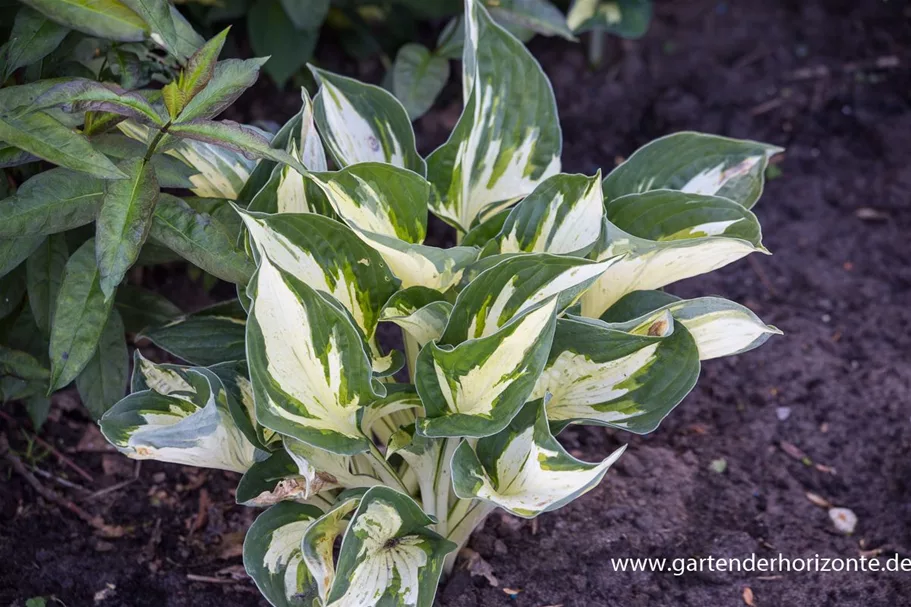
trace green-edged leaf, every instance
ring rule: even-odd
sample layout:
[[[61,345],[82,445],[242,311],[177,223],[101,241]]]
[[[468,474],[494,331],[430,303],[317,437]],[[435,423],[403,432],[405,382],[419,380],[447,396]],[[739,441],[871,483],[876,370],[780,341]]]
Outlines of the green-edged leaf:
[[[395,238],[411,243],[421,243],[426,235],[427,215],[427,205],[432,195],[432,188],[426,180],[415,172],[379,162],[364,162],[336,172],[322,173],[312,173],[308,176],[322,189],[338,215],[348,224],[357,229]]]
[[[180,80],[180,87],[186,101],[190,100],[203,90],[213,77],[218,57],[221,51],[230,28],[226,28],[203,45],[190,57]]]
[[[0,277],[4,277],[15,269],[33,253],[44,241],[44,238],[41,234],[25,236],[18,238],[4,238],[0,239]]]
[[[762,194],[765,172],[770,157],[783,151],[780,147],[747,140],[739,140],[693,132],[680,132],[657,139],[639,149],[605,178],[602,186],[606,203],[610,202],[622,196],[660,189],[678,190],[687,193],[718,196],[728,198],[750,209]]]
[[[364,494],[343,538],[338,558],[337,570],[327,596],[326,603],[338,607],[349,607],[385,604],[398,604],[419,607],[431,607],[446,555],[456,549],[456,545],[428,529],[433,522],[409,496],[385,487],[374,487]]]
[[[285,152],[271,147],[268,139],[259,131],[248,126],[227,120],[219,121],[204,120],[200,119],[184,123],[175,124],[169,129],[169,133],[181,137],[225,147],[239,152],[250,157],[265,158],[291,166],[303,174],[307,172],[300,162]]]
[[[678,324],[684,325],[695,340],[701,361],[742,353],[760,346],[772,335],[781,334],[780,330],[764,323],[749,309],[737,303],[719,297],[706,297],[684,300],[664,294],[665,298],[659,298],[653,295],[654,291],[635,291],[623,297],[602,316],[602,320],[614,324],[641,325],[652,313],[666,311],[673,315]]]
[[[52,234],[84,225],[94,220],[104,193],[104,181],[90,175],[61,168],[56,168],[36,174],[18,188],[15,195],[0,202],[0,239],[15,238],[30,235]]]
[[[101,278],[100,286],[106,298],[110,299],[127,271],[136,261],[152,226],[152,217],[161,192],[152,164],[141,158],[121,161],[120,167],[129,177],[128,179],[106,182],[104,194],[96,225],[96,259]]]
[[[172,156],[163,154],[154,154],[150,160],[161,188],[173,188],[190,189],[194,187],[193,177],[198,172],[186,163]],[[132,159],[145,156],[146,146],[136,140],[119,133],[106,133],[90,138],[94,147],[109,157],[118,160]],[[55,169],[61,171],[64,169]]]
[[[172,140],[166,153],[193,168],[198,173],[189,177],[192,184],[191,190],[197,195],[203,197],[221,198],[233,200],[237,198],[256,165],[256,161],[245,156],[241,153],[221,146],[190,140]],[[119,128],[131,138],[144,142],[149,138],[150,130],[141,125],[128,121],[120,124]]]
[[[152,325],[162,325],[184,314],[178,307],[163,296],[153,291],[129,284],[125,284],[118,288],[114,304],[123,320],[127,332],[136,333]]]
[[[505,430],[496,435],[480,439],[474,449],[465,441],[459,446],[452,459],[453,487],[456,495],[464,499],[480,499],[498,506],[517,516],[531,519],[541,513],[557,509],[587,492],[596,486],[613,463],[620,457],[625,447],[619,449],[599,463],[587,463],[572,457],[552,435],[543,401],[539,399],[528,403]]]
[[[86,137],[75,132],[44,112],[34,112],[16,116],[0,114],[0,141],[4,141],[52,163],[74,170],[84,172],[103,179],[123,179],[127,177],[101,153],[93,149]]]
[[[49,378],[50,374],[49,370],[36,359],[28,353],[13,349],[0,345],[0,376],[16,378],[27,381],[45,381]]]
[[[256,404],[256,417],[261,424],[273,430],[335,453],[354,454],[366,450],[370,444],[360,431],[356,420],[358,409],[382,394],[380,386],[373,386],[371,362],[358,330],[346,312],[324,298],[300,280],[276,267],[267,257],[262,257],[258,271],[254,276],[255,290],[247,332],[247,353]]]
[[[485,246],[483,254],[523,253],[586,254],[598,239],[601,229],[601,218],[603,214],[603,198],[600,186],[600,173],[593,176],[558,174],[543,181],[510,212],[498,234]]]
[[[384,303],[398,290],[398,283],[381,256],[362,242],[350,228],[332,219],[312,214],[285,214],[269,215],[239,212],[242,216],[259,255],[267,257],[275,265],[316,290],[330,294],[349,311],[366,336],[372,338]]]
[[[119,0],[23,0],[24,3],[41,12],[51,19],[68,27],[99,38],[124,42],[138,42],[144,40],[148,31],[148,27],[141,17]]]
[[[367,162],[384,163],[411,170],[423,176],[426,172],[426,165],[416,150],[414,133],[405,108],[391,93],[379,87],[362,83],[356,80],[311,67],[321,86],[318,94],[314,100],[314,112],[316,123],[334,160],[341,167]]]
[[[405,288],[416,286],[425,286],[442,292],[459,283],[465,270],[476,261],[479,253],[478,249],[464,246],[445,248],[440,248],[406,242],[397,238],[353,228],[355,233],[372,248],[379,253]]]
[[[537,304],[557,294],[557,313],[560,313],[577,300],[579,296],[615,263],[614,258],[599,262],[592,262],[584,259],[546,254],[530,254],[509,257],[481,273],[459,294],[440,343],[454,346],[466,340],[489,336],[497,331],[513,318]]]
[[[345,532],[348,527],[348,519],[360,502],[361,494],[356,494],[339,499],[328,512],[313,523],[306,531],[301,543],[303,558],[308,570],[314,579],[321,604],[327,604],[328,593],[335,576],[335,560],[334,556],[336,539]]]
[[[547,364],[534,389],[532,399],[550,397],[547,407],[547,416],[551,422],[577,422],[603,424],[642,434],[653,431],[661,421],[693,388],[700,372],[699,356],[695,340],[681,323],[675,323],[669,312],[655,312],[645,317],[634,327],[614,327],[597,320],[559,319]]]
[[[89,362],[97,348],[110,313],[112,300],[106,299],[100,285],[101,278],[95,259],[95,239],[88,239],[67,261],[52,320],[49,352],[52,371],[50,385],[51,391],[64,387],[77,377]]]
[[[530,30],[536,33],[548,36],[558,35],[571,41],[575,39],[567,24],[566,18],[559,9],[547,0],[490,0],[486,2],[492,17],[501,23]]]
[[[24,150],[15,147],[0,143],[0,169],[5,168],[11,168],[38,161],[37,157]],[[5,186],[3,192],[6,193]]]
[[[428,111],[449,79],[450,71],[449,59],[431,53],[426,47],[420,44],[412,43],[401,46],[398,52],[392,70],[393,92],[405,108],[411,120],[415,120]]]
[[[300,118],[299,137],[298,147],[300,160],[308,170],[318,172],[328,170],[328,165],[322,141],[316,126],[312,102],[306,88],[301,87],[302,106],[299,114]]]
[[[200,268],[221,279],[238,284],[246,284],[255,268],[243,250],[238,249],[236,231],[231,230],[222,222],[205,213],[198,212],[181,199],[162,193],[156,207],[151,227],[151,237],[166,246]]]
[[[180,391],[167,395],[151,390],[136,392],[121,400],[104,415],[99,422],[104,435],[119,451],[134,459],[151,459],[186,465],[244,472],[253,464],[255,449],[235,422],[229,407],[229,397],[219,378],[206,368],[188,368],[185,372],[186,379],[193,391]]]
[[[648,28],[652,15],[652,0],[574,0],[572,5],[567,15],[567,23],[572,32],[579,33],[592,30],[606,31],[621,37],[633,39],[639,38],[644,35]]]
[[[415,384],[425,407],[426,417],[418,421],[421,431],[428,436],[474,437],[489,436],[502,430],[527,400],[546,361],[554,332],[558,298],[553,296],[513,319],[497,331],[477,339],[471,339],[454,347],[448,346],[441,347],[435,342],[428,343],[418,355]]]
[[[761,232],[757,218],[749,210],[729,199],[670,190],[656,190],[649,192],[624,196],[607,204],[601,240],[590,255],[596,259],[615,259],[622,256],[581,299],[583,316],[598,317],[625,294],[637,290],[656,289],[677,281],[720,268],[753,252],[767,253],[761,243]]]
[[[452,306],[439,291],[419,286],[413,286],[397,292],[388,300],[381,311],[380,320],[397,324],[422,348],[426,343],[440,338],[447,323]]]
[[[302,558],[302,543],[305,533],[324,512],[314,506],[285,502],[274,506],[259,515],[247,533],[243,548],[243,557],[245,569],[269,603],[275,607],[302,607],[310,605],[316,593],[314,580]]]
[[[466,233],[462,240],[462,244],[466,246],[471,246],[484,247],[487,243],[498,235],[508,217],[511,212],[511,208],[504,208],[482,221],[475,224],[468,233]]]
[[[319,28],[305,29],[296,28],[284,11],[278,0],[258,0],[249,10],[247,21],[247,31],[252,49],[257,55],[270,56],[270,60],[264,66],[266,73],[273,78],[279,87],[284,87],[287,80],[304,67],[307,61],[311,58],[319,36]],[[313,12],[313,0],[305,2],[294,2],[301,6],[302,11]],[[324,0],[319,0],[316,4],[321,5]]]
[[[101,336],[94,355],[76,379],[76,385],[83,403],[93,418],[98,419],[118,401],[123,398],[126,390],[129,370],[129,355],[124,335],[124,325],[117,310],[112,310]]]
[[[256,194],[267,184],[277,163],[268,159],[264,159],[259,161],[244,183],[237,199],[242,205],[247,206]],[[303,116],[310,106],[309,96],[303,88],[301,94],[304,101],[301,110],[287,121],[272,138],[273,147],[285,149],[287,151],[292,142],[303,130]],[[308,170],[313,168],[307,165]]]
[[[247,60],[229,59],[217,63],[211,80],[186,106],[180,114],[179,122],[183,123],[197,119],[211,118],[219,114],[233,103],[242,93],[256,82],[260,68],[268,58],[256,58]]]
[[[561,134],[553,92],[545,74],[524,45],[494,22],[478,1],[466,2],[466,41],[463,60],[463,85],[465,109],[449,140],[428,157],[428,177],[440,196],[433,209],[437,215],[466,233],[481,212],[489,213],[530,193],[539,182],[560,171]]]
[[[83,78],[75,78],[54,86],[38,97],[28,109],[30,111],[42,110],[60,106],[67,112],[83,112],[87,111],[115,113],[137,120],[161,126],[166,121],[142,95],[128,91],[113,83],[103,83]]]
[[[24,6],[17,12],[10,37],[3,51],[5,66],[0,75],[0,82],[4,81],[17,69],[37,62],[55,50],[66,35],[70,30],[49,19],[42,14]]]
[[[186,49],[178,35],[168,0],[120,0],[127,6],[140,16],[149,27],[151,39],[172,54],[181,59],[186,59],[188,55],[181,55],[180,51]]]
[[[29,302],[36,324],[46,335],[50,333],[51,323],[59,291],[62,283],[65,267],[68,257],[68,251],[66,241],[63,235],[50,235],[26,261],[26,274]]]
[[[243,310],[236,300],[214,305],[161,326],[148,328],[136,339],[146,338],[162,349],[181,359],[195,365],[212,365],[228,360],[241,360],[245,358],[245,340],[246,322]]]

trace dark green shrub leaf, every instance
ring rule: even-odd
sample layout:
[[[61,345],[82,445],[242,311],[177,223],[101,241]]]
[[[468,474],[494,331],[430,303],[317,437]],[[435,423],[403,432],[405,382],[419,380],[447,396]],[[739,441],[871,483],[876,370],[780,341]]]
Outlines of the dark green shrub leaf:
[[[185,100],[189,101],[207,85],[213,76],[217,60],[225,41],[229,28],[227,28],[211,39],[190,57],[180,80],[180,88],[186,95]]]
[[[125,395],[129,368],[129,355],[124,335],[124,324],[117,310],[112,310],[102,332],[97,348],[86,366],[76,378],[76,385],[83,402],[93,419],[98,419]]]
[[[100,286],[107,299],[111,298],[126,272],[136,261],[150,230],[154,210],[160,194],[159,186],[152,165],[139,157],[121,162],[120,167],[130,179],[107,182],[96,226],[96,257],[101,278]]]
[[[0,114],[0,140],[29,152],[38,157],[58,165],[78,171],[82,171],[103,179],[123,179],[127,177],[120,171],[101,153],[93,149],[86,137],[75,132],[44,112],[36,112],[14,117],[8,114]]]
[[[52,20],[87,34],[101,38],[123,42],[138,42],[144,40],[148,32],[148,27],[141,17],[119,0],[23,0],[23,2],[43,13]]]
[[[145,338],[151,341],[157,346],[177,357],[194,365],[211,365],[230,360],[241,360],[246,357],[245,338],[246,316],[238,301],[232,301],[214,305],[159,327],[149,328],[135,339]]]
[[[56,49],[67,33],[69,29],[49,19],[42,14],[27,7],[22,7],[17,14],[8,43],[0,51],[0,60],[5,58],[6,64],[4,69],[0,76],[0,82],[5,81],[12,72],[21,67],[32,64],[42,59]]]
[[[31,235],[18,238],[11,237],[7,238],[0,238],[0,277],[4,277],[16,268],[34,251],[40,246],[44,239],[41,235]]]
[[[152,325],[162,325],[184,314],[177,306],[161,295],[153,291],[129,284],[123,284],[117,291],[114,304],[123,321],[126,331],[136,333]]]
[[[248,282],[254,267],[244,251],[237,248],[237,232],[231,230],[208,214],[198,212],[178,197],[162,194],[158,203],[151,229],[152,237],[200,268],[221,279],[243,285]]]
[[[211,118],[219,114],[233,103],[244,91],[255,83],[258,77],[260,68],[269,58],[255,58],[247,60],[229,59],[217,63],[212,77],[208,84],[194,97],[189,101],[180,113],[179,122],[186,122],[203,118]]]
[[[278,0],[258,0],[248,14],[247,25],[251,47],[256,55],[271,57],[263,68],[279,87],[283,87],[289,78],[301,69],[311,57],[319,36],[319,29],[298,29],[286,14]],[[298,2],[302,11],[310,14],[312,2]],[[322,0],[316,3],[318,11]]]
[[[68,257],[68,250],[65,237],[59,234],[47,236],[44,241],[26,261],[26,274],[29,302],[36,324],[46,334],[50,333],[51,321],[62,282],[65,268]]]
[[[106,300],[100,286],[100,275],[95,260],[95,239],[89,239],[71,256],[67,263],[52,322],[49,352],[51,363],[50,391],[64,387],[76,378],[89,362],[97,347],[111,309],[112,300]]]
[[[93,222],[104,193],[104,181],[86,174],[61,168],[56,168],[38,174],[24,182],[13,196],[0,202],[0,239],[4,239],[57,233]]]

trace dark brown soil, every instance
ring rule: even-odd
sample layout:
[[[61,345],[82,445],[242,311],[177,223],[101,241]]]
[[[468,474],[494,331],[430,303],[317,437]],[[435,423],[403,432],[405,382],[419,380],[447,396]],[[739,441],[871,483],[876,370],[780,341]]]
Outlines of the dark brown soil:
[[[540,517],[535,524],[495,514],[469,544],[489,563],[500,587],[460,569],[439,592],[441,606],[742,606],[749,587],[756,606],[911,606],[911,574],[841,573],[665,573],[613,571],[611,557],[777,557],[856,557],[868,550],[911,557],[911,145],[910,12],[903,2],[692,2],[660,3],[655,23],[643,41],[611,44],[607,67],[594,73],[586,68],[582,47],[541,39],[531,45],[555,84],[565,137],[564,170],[592,173],[658,136],[687,128],[786,145],[787,154],[757,209],[772,256],[743,262],[670,288],[682,296],[716,294],[740,301],[786,332],[750,354],[707,363],[697,388],[655,433],[643,438],[597,428],[570,429],[562,437],[570,448],[593,460],[626,441],[631,446],[601,486],[562,510]],[[102,539],[83,522],[40,499],[18,476],[4,474],[0,501],[0,604],[22,605],[30,596],[54,594],[69,607],[98,604],[106,607],[264,605],[248,581],[192,581],[186,576],[225,577],[218,571],[238,564],[237,539],[254,514],[232,504],[235,476],[146,462],[134,484],[79,504],[108,523],[127,526],[122,538]],[[134,463],[88,450],[74,451],[87,426],[78,410],[62,410],[41,435],[97,477],[91,485],[47,456],[37,466],[95,490],[130,478]],[[442,109],[417,122],[424,152],[439,142],[458,115],[458,106],[444,103]],[[806,498],[809,491],[856,512],[860,523],[852,537],[836,532],[825,511]],[[291,96],[253,109],[256,118],[279,106],[283,118],[294,109]],[[25,446],[20,433],[0,420],[17,448]],[[787,454],[788,444],[804,451],[811,465]],[[709,466],[721,458],[728,464],[723,474]],[[79,490],[61,489],[75,499]]]

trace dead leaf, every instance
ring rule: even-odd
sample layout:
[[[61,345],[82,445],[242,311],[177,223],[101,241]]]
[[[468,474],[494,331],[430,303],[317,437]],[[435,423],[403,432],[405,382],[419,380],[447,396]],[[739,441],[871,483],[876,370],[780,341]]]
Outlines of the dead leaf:
[[[743,600],[746,605],[750,607],[755,607],[754,597],[753,592],[750,587],[744,587],[742,595]]]
[[[869,207],[860,207],[855,212],[855,216],[861,220],[870,221],[886,221],[890,219],[889,214],[883,212]]]
[[[76,446],[72,451],[81,453],[84,452],[116,452],[116,448],[107,441],[101,433],[99,427],[94,424],[87,424],[79,441]]]
[[[812,465],[813,463],[809,456],[794,444],[785,441],[781,441],[780,444],[781,449],[790,457],[803,463],[808,466]]]
[[[111,583],[107,583],[105,588],[95,593],[93,598],[95,603],[99,603],[107,599],[112,597],[115,593],[116,589],[115,585]]]
[[[237,557],[242,555],[245,532],[240,531],[225,534],[222,537],[222,543],[218,555],[218,559],[226,560]]]
[[[488,562],[482,558],[480,554],[473,550],[466,547],[461,550],[459,555],[465,559],[465,569],[469,572],[472,577],[484,577],[492,587],[499,587],[499,582],[493,573],[492,568]]]
[[[815,493],[811,492],[807,492],[806,495],[807,499],[817,506],[828,509],[832,507],[831,503],[823,497]]]

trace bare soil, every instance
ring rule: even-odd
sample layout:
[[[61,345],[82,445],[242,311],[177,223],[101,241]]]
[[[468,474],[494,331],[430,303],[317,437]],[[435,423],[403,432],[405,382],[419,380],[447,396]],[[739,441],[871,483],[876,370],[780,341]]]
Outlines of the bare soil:
[[[564,133],[564,168],[575,173],[607,169],[651,139],[678,130],[697,130],[782,144],[787,150],[757,209],[772,256],[743,261],[712,274],[674,285],[668,290],[683,297],[716,294],[744,303],[787,334],[746,355],[705,363],[698,387],[656,432],[644,437],[592,427],[567,430],[560,439],[583,458],[598,459],[625,442],[631,446],[599,487],[565,508],[531,522],[494,514],[469,544],[489,564],[497,586],[460,568],[438,593],[444,607],[718,606],[752,604],[816,606],[911,606],[911,573],[686,573],[614,571],[612,557],[804,557],[911,556],[911,125],[911,11],[907,2],[838,1],[724,2],[694,0],[659,4],[654,25],[641,42],[611,41],[605,67],[588,70],[582,46],[541,38],[530,44],[554,82]],[[23,605],[27,597],[54,595],[68,606],[186,607],[266,605],[241,574],[238,544],[255,513],[232,503],[237,475],[145,462],[134,482],[101,496],[91,493],[133,478],[134,464],[91,443],[90,425],[68,393],[41,436],[94,477],[89,483],[48,454],[36,463],[40,469],[88,488],[84,492],[40,479],[110,525],[122,526],[119,537],[105,538],[80,519],[37,496],[19,475],[0,469],[0,604]],[[460,113],[454,86],[443,103],[416,125],[423,152],[439,144]],[[295,93],[277,96],[264,85],[243,118],[285,118],[295,110]],[[837,532],[825,511],[807,498],[808,491],[855,512],[860,522],[851,537]],[[19,428],[0,418],[0,425],[18,451],[26,449],[24,413],[12,410]],[[711,467],[719,459],[727,464],[722,473]]]

